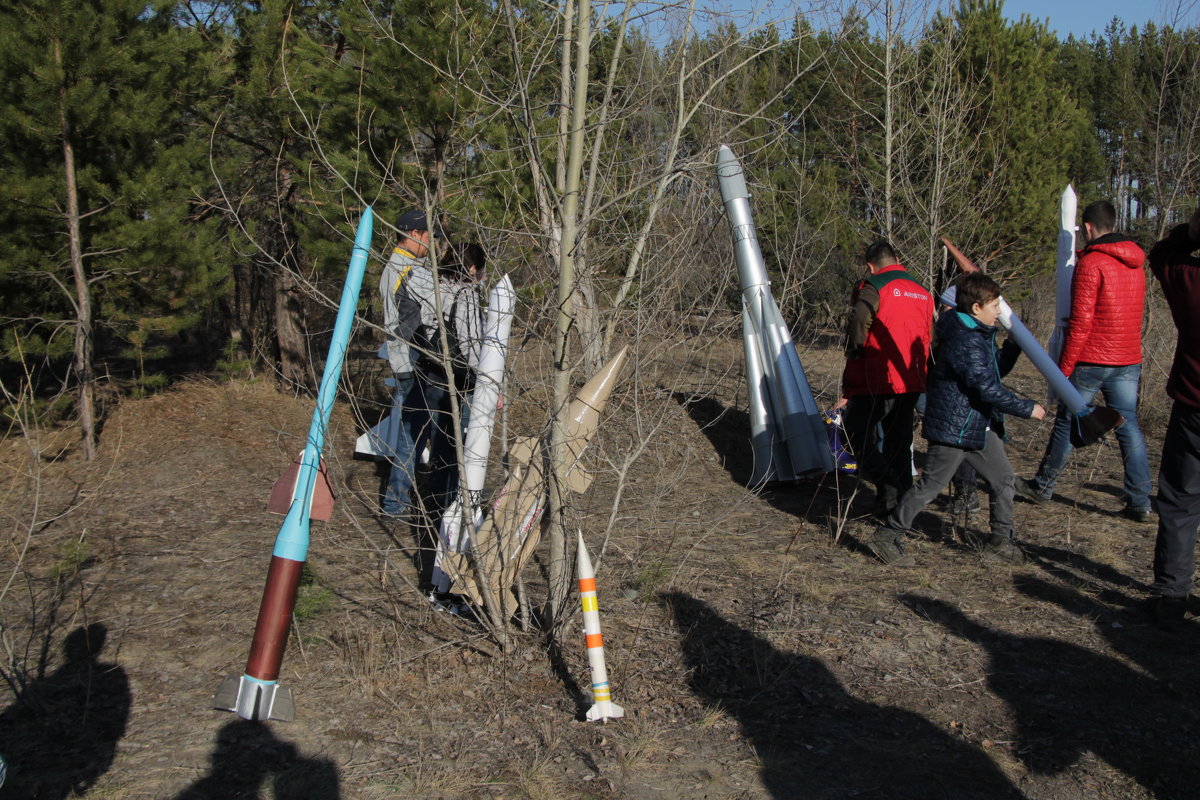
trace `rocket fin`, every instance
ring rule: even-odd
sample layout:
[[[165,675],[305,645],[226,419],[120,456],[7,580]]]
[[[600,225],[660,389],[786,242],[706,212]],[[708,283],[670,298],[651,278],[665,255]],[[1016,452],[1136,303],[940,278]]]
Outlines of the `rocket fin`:
[[[303,453],[291,463],[291,464],[273,485],[267,506],[268,512],[284,515],[288,513],[295,495],[297,482]],[[321,457],[317,476],[314,483],[312,503],[310,509],[310,520],[328,521],[331,517],[335,496],[332,489],[325,460]]]
[[[518,437],[514,441],[509,451],[512,458],[519,463],[529,463],[532,459],[539,443],[537,437]]]
[[[576,493],[582,493],[587,491],[595,478],[580,466],[576,466],[568,472],[566,483],[568,489]]]
[[[614,703],[599,703],[593,704],[586,713],[586,717],[588,721],[604,720],[621,718],[625,715],[622,707]]]

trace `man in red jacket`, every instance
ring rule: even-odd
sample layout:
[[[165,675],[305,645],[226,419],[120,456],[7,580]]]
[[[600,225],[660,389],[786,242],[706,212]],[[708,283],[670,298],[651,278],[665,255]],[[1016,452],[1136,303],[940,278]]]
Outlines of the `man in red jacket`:
[[[932,332],[934,301],[931,293],[914,280],[899,262],[889,242],[881,239],[866,249],[865,260],[871,274],[855,287],[847,330],[846,361],[842,382],[842,398],[836,407],[846,406],[844,424],[851,449],[857,458],[860,475],[875,482],[877,488],[876,513],[885,518],[912,484],[911,459],[914,409],[919,395],[925,388]],[[878,429],[882,425],[882,454],[879,449]]]
[[[1150,253],[1151,270],[1161,285],[1178,332],[1175,355],[1166,389],[1174,401],[1164,442],[1159,477],[1158,503],[1159,523],[1153,565],[1156,616],[1165,623],[1181,620],[1187,609],[1188,597],[1193,586],[1197,530],[1200,525],[1200,320],[1195,312],[1200,306],[1200,260],[1195,253],[1200,247],[1200,209],[1196,210],[1188,224],[1175,227],[1167,238],[1155,244]]]
[[[1116,213],[1112,203],[1102,199],[1087,206],[1082,213],[1085,247],[1080,251],[1072,280],[1071,313],[1066,337],[1058,365],[1088,404],[1100,391],[1108,406],[1118,411],[1126,421],[1115,431],[1124,462],[1125,516],[1139,522],[1151,521],[1150,491],[1151,483],[1145,441],[1137,420],[1137,401],[1142,359],[1141,334],[1145,296],[1144,252],[1133,240],[1115,232]],[[1061,402],[1050,439],[1035,478],[1018,482],[1018,491],[1027,499],[1039,504],[1048,500],[1072,450],[1070,431],[1073,414]]]

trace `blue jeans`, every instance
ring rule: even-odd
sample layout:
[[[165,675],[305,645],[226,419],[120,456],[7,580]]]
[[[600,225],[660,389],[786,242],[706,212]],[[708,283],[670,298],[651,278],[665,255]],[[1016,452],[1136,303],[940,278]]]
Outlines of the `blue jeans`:
[[[410,375],[406,377],[395,376],[395,388],[393,393],[391,415],[398,420],[396,440],[391,443],[392,451],[390,475],[382,504],[382,513],[393,516],[401,516],[407,512],[411,503],[412,490],[415,478],[416,452],[414,442],[428,423],[428,416],[419,400],[415,378]]]
[[[1151,480],[1145,441],[1137,420],[1137,401],[1141,364],[1125,366],[1078,366],[1070,378],[1070,383],[1077,388],[1085,403],[1091,404],[1097,393],[1102,393],[1107,405],[1119,412],[1125,421],[1115,431],[1124,464],[1124,486],[1128,507],[1138,510],[1150,510]],[[1060,402],[1049,443],[1033,482],[1038,493],[1048,498],[1053,495],[1054,485],[1064,469],[1073,448],[1069,437],[1075,415]]]

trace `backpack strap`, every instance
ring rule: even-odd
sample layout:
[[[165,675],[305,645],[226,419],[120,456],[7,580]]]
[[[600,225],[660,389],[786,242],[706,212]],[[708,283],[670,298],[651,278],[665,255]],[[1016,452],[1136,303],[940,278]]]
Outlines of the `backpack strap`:
[[[393,289],[393,293],[399,290],[400,286],[412,271],[413,263],[408,263],[400,272]],[[397,247],[392,251],[396,254],[408,256],[410,259],[415,260],[416,256],[405,249]]]

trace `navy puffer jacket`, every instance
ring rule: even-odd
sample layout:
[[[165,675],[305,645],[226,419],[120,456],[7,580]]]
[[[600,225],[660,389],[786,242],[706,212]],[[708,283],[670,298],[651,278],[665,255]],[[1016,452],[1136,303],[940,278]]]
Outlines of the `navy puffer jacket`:
[[[927,387],[923,435],[928,441],[974,450],[982,449],[986,442],[986,432],[990,428],[1003,438],[1003,413],[1029,418],[1035,406],[1034,401],[1020,397],[1003,386],[1000,378],[1012,368],[1020,354],[1020,348],[1010,339],[999,352],[994,344],[997,328],[984,325],[970,315],[946,310],[938,320],[933,364]]]

